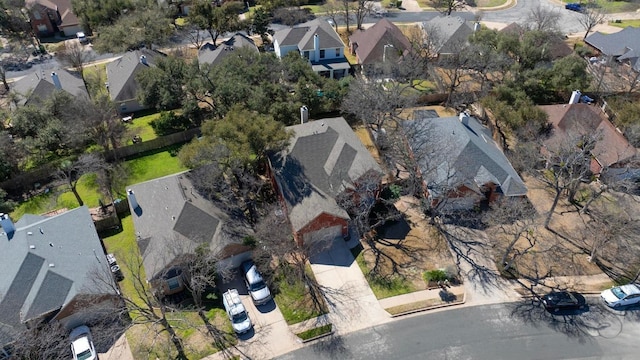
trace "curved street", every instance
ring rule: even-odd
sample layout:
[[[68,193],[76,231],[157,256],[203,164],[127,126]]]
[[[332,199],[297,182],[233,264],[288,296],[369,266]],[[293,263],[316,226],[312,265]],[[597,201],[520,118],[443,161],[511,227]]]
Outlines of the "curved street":
[[[592,359],[637,359],[640,351],[640,344],[637,340],[640,335],[640,309],[615,312],[603,306],[597,298],[591,298],[588,311],[581,313],[561,313],[553,315],[547,312],[536,303],[531,301],[461,308],[410,317],[343,336],[329,337],[278,358],[282,360],[299,359],[365,359],[369,360],[384,359],[516,359],[520,360]]]

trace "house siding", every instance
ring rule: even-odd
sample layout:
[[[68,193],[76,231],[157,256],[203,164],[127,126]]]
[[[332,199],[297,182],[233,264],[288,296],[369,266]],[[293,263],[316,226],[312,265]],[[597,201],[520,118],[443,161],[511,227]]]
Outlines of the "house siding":
[[[322,213],[296,233],[294,235],[296,242],[301,246],[304,242],[304,236],[313,232],[338,225],[342,227],[342,236],[347,238],[348,234],[348,220],[341,218],[326,213]]]

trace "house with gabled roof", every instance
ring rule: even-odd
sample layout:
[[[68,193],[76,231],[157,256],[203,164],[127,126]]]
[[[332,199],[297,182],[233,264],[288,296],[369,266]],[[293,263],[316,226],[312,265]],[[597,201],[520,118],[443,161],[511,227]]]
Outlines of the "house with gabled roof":
[[[53,35],[58,32],[62,32],[63,36],[73,36],[78,32],[82,31],[82,27],[79,19],[73,11],[72,7],[71,0],[25,0],[25,9],[27,10],[31,26],[35,34],[42,36],[48,36]]]
[[[382,170],[378,164],[359,139],[343,117],[322,119],[287,127],[294,134],[287,148],[269,156],[269,167],[272,181],[293,230],[294,238],[298,244],[310,243],[347,237],[349,233],[348,226],[350,220],[349,213],[339,204],[338,197],[351,192],[358,183],[382,177]],[[354,201],[366,201],[361,198]]]
[[[85,85],[81,78],[62,68],[57,68],[48,71],[38,70],[16,81],[10,85],[11,91],[17,95],[13,106],[22,106],[32,104],[38,104],[48,98],[56,91],[63,91],[74,97],[80,97],[89,98]]]
[[[111,62],[106,65],[108,91],[111,99],[120,113],[129,113],[142,110],[149,108],[138,101],[137,96],[139,90],[139,86],[135,76],[148,67],[156,67],[156,62],[165,55],[157,51],[142,48],[142,49],[127,52],[121,57]]]
[[[625,28],[618,32],[611,34],[607,34],[599,32],[594,33],[585,38],[585,43],[589,45],[611,60],[616,60],[622,62],[627,62],[636,71],[640,71],[640,27],[634,27],[630,26]]]
[[[32,215],[27,214],[14,224],[5,213],[0,215],[2,230],[0,234],[0,344],[7,344],[28,327],[43,321],[58,321],[69,328],[83,324],[93,315],[89,309],[113,312],[114,306],[119,305],[115,282],[108,286],[97,286],[94,277],[101,276],[101,281],[114,281],[111,272],[103,246],[94,226],[92,218],[87,207],[83,206],[51,217]]]
[[[127,192],[139,250],[142,257],[147,280],[155,287],[162,288],[166,296],[185,290],[186,280],[181,265],[182,257],[195,253],[197,247],[204,247],[217,257],[218,270],[222,271],[239,266],[241,262],[249,258],[251,247],[242,244],[244,237],[252,235],[252,230],[243,219],[225,212],[200,194],[194,187],[189,177],[191,173],[182,173],[152,180],[130,186]]]
[[[345,45],[339,35],[327,21],[320,19],[316,19],[311,21],[297,25],[293,27],[280,30],[275,32],[273,36],[274,42],[274,50],[277,57],[282,58],[288,53],[292,51],[296,51],[303,57],[309,60],[314,72],[326,77],[338,79],[347,75],[351,66],[344,56],[344,51]]]
[[[469,36],[473,33],[473,29],[468,21],[458,16],[447,15],[449,16],[439,16],[427,21],[421,23],[421,28],[425,34],[425,37],[428,38],[429,46],[432,47],[431,51],[439,56],[458,53],[462,47],[467,46]]]
[[[228,56],[232,54],[238,49],[245,48],[258,53],[259,51],[253,40],[245,35],[240,33],[236,33],[231,37],[217,46],[208,42],[203,45],[198,51],[198,63],[202,65],[203,64],[215,65],[220,63]]]
[[[422,178],[426,194],[431,200],[432,205],[454,210],[468,210],[482,202],[492,202],[501,196],[514,197],[526,196],[528,189],[498,145],[493,139],[490,130],[484,126],[475,118],[465,113],[456,116],[443,118],[433,117],[433,113],[417,111],[414,114],[415,119],[402,122],[402,128],[409,149],[416,162],[417,169]]]
[[[553,127],[552,135],[544,142],[545,148],[552,148],[564,143],[574,137],[584,135],[596,135],[598,139],[593,150],[590,169],[593,174],[600,174],[603,169],[632,158],[637,154],[636,150],[608,119],[605,113],[599,107],[582,103],[568,104],[546,105],[540,107],[548,116],[548,121]]]
[[[387,19],[383,18],[370,27],[365,30],[357,30],[354,34],[349,37],[349,48],[351,53],[356,55],[358,65],[367,65],[375,63],[380,63],[386,60],[391,61],[396,61],[405,54],[411,51],[411,44],[407,38],[397,26]]]

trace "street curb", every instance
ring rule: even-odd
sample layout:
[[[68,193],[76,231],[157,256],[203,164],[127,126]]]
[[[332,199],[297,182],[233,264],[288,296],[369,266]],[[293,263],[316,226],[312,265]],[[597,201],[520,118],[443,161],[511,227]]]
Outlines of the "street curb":
[[[576,291],[583,295],[596,296],[600,294],[602,292],[600,291]],[[536,298],[536,296],[534,295],[529,294],[525,295],[521,295],[520,297],[523,299],[527,299]]]
[[[394,318],[398,317],[426,311],[442,308],[460,305],[463,305],[466,301],[466,290],[461,301],[436,305],[418,309],[408,311],[396,314],[390,314],[391,317]]]
[[[493,7],[485,7],[487,8],[480,7],[476,7],[477,11],[483,11],[481,12],[492,11],[496,11],[508,9],[515,6],[516,5],[518,0],[508,0],[505,4]],[[482,19],[479,20],[482,21]]]
[[[299,338],[299,336],[297,341],[303,344],[320,339],[334,334],[335,333],[335,329],[331,331],[317,336],[309,339],[304,340]]]

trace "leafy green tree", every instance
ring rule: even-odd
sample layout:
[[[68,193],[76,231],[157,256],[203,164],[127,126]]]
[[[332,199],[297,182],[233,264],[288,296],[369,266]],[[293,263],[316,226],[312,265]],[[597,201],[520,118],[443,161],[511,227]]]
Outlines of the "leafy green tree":
[[[272,17],[267,11],[262,8],[258,8],[253,14],[251,21],[250,29],[252,33],[260,35],[261,39],[263,43],[268,43],[269,39],[267,35],[269,34],[269,25],[271,21]]]
[[[184,59],[172,56],[158,60],[156,67],[149,67],[140,72],[136,77],[140,88],[138,95],[139,100],[146,105],[161,110],[175,109],[181,106],[185,98],[184,85],[187,65]]]
[[[216,6],[212,1],[200,0],[195,5],[190,8],[188,18],[189,22],[194,24],[209,33],[214,44],[217,42],[219,36],[224,33],[239,30],[240,24],[238,15],[244,8],[243,2],[234,1],[222,3],[222,6]]]
[[[173,30],[170,19],[165,15],[167,15],[161,8],[151,8],[146,10],[132,11],[122,16],[112,24],[99,27],[98,30],[99,36],[94,42],[94,49],[99,52],[122,52],[144,46],[150,49],[155,45],[162,45],[166,43]]]
[[[87,0],[73,0],[71,1],[74,12],[81,20],[82,24],[90,34],[92,30],[102,26],[106,26],[115,23],[121,14],[125,13],[134,8],[131,0],[103,0],[99,1]]]
[[[585,60],[576,55],[574,55],[565,57],[554,62],[553,67],[550,73],[550,84],[554,90],[566,98],[570,95],[573,90],[580,89],[586,89],[589,87],[591,80],[591,76],[587,70],[587,64]]]

